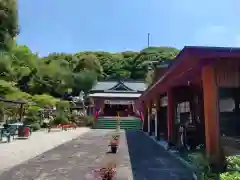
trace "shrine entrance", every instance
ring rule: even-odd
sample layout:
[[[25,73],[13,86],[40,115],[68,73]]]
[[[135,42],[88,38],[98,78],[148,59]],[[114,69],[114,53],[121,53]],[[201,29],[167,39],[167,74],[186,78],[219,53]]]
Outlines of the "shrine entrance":
[[[104,109],[103,112],[104,116],[118,116],[118,115],[122,117],[132,116],[133,114],[133,106],[131,101],[115,101],[111,100],[113,101],[106,100],[104,105]]]

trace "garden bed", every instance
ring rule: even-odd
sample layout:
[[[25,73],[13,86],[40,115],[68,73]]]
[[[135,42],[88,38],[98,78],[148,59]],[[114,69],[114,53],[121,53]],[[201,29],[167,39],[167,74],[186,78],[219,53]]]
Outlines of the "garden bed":
[[[190,164],[193,168],[195,179],[202,180],[215,180],[219,178],[221,180],[240,180],[240,157],[239,155],[227,157],[227,172],[218,174],[216,173],[211,172],[207,159],[205,157],[204,153],[200,151],[197,152],[181,154],[181,157]]]

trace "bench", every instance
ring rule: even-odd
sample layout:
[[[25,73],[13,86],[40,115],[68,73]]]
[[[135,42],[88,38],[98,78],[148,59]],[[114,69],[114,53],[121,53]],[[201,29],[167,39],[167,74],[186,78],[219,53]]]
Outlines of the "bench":
[[[5,128],[7,129],[4,128],[0,130],[0,141],[2,141],[2,138],[5,137],[7,138],[7,142],[10,142],[11,141],[11,137],[12,135],[14,141],[16,134],[17,136],[17,129],[12,127],[8,127],[10,128]]]

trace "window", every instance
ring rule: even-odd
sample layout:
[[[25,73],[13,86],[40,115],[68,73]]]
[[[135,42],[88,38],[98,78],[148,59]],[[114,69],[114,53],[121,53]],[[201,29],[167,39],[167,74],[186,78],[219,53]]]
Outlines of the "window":
[[[160,100],[160,106],[163,107],[167,106],[168,104],[168,97],[166,95],[164,98],[163,96]]]
[[[227,98],[223,99],[220,99],[219,102],[219,111],[222,112],[233,112],[235,108],[235,103],[233,99],[231,98]]]
[[[184,101],[186,102],[183,102],[179,104],[178,103],[177,112],[181,113],[190,112],[190,103],[188,101]]]
[[[181,119],[181,114],[187,113],[188,114],[189,114],[190,110],[190,103],[188,101],[184,101],[186,102],[183,102],[177,105],[176,119],[176,123],[180,123]],[[190,117],[191,119],[191,114]],[[186,115],[188,116],[190,115]]]

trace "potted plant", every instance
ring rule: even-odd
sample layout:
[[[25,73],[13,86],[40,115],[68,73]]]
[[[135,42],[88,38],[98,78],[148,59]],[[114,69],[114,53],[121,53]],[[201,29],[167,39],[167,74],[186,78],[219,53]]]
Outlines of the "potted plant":
[[[110,141],[109,146],[111,147],[111,151],[112,153],[116,153],[118,148],[120,135],[113,135]]]
[[[106,167],[98,169],[93,170],[94,176],[96,178],[100,180],[113,180],[114,176],[115,178],[116,170],[116,164],[114,163],[109,163]]]

